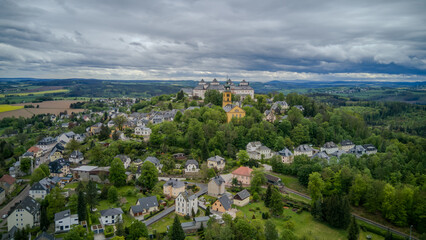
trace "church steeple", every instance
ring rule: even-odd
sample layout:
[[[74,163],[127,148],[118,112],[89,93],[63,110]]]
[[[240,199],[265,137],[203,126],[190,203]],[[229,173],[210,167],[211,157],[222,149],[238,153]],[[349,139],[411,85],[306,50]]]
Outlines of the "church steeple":
[[[229,104],[232,104],[232,94],[230,90],[230,87],[229,86],[225,86],[225,91],[223,93],[223,103],[222,107],[223,107]]]

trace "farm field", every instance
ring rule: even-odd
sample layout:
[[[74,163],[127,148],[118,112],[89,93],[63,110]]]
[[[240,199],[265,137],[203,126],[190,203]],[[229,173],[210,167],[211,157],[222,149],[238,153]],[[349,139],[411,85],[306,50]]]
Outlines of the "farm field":
[[[40,91],[36,92],[22,92],[18,93],[4,94],[0,94],[0,97],[11,96],[11,95],[16,96],[21,96],[36,95],[40,95],[56,93],[62,93],[69,92],[69,90],[65,89],[57,89],[55,90]]]
[[[0,105],[0,113],[11,111],[12,111],[24,108],[23,106],[19,106],[5,105],[1,104],[3,105]]]
[[[38,103],[24,103],[9,105],[18,109],[13,111],[3,112],[0,111],[0,119],[7,117],[20,117],[29,118],[34,115],[41,114],[58,114],[61,112],[67,111],[68,113],[72,113],[72,112],[76,113],[83,112],[85,109],[70,109],[70,104],[79,101],[73,100],[63,100],[59,101],[49,101]],[[24,105],[33,105],[35,108],[24,108],[23,109]],[[38,104],[39,108],[36,108]]]

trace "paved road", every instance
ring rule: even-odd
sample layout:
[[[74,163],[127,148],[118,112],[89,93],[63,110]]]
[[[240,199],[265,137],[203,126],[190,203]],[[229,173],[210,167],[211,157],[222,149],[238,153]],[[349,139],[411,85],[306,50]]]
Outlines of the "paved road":
[[[21,192],[18,196],[17,196],[0,210],[0,216],[2,216],[10,211],[10,208],[14,206],[15,204],[16,203],[22,201],[25,197],[29,195],[29,193],[30,185],[27,185]],[[7,222],[5,219],[0,225],[0,228],[4,226]]]
[[[388,229],[391,233],[399,235],[405,238],[409,238],[409,235],[406,234],[394,229],[388,227],[373,221],[355,214],[353,213],[352,212],[352,216],[361,221],[365,222],[382,229],[387,231]],[[283,190],[289,192],[290,192],[306,199],[312,200],[311,199],[309,196],[302,193],[296,191],[292,189],[286,188],[288,187],[283,187]],[[418,239],[412,236],[411,238],[414,239]]]

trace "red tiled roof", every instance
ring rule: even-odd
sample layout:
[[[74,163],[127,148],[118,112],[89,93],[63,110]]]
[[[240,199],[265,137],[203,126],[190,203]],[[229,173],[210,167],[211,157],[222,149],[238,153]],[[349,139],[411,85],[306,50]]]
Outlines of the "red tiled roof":
[[[232,172],[233,175],[239,175],[246,176],[250,176],[252,171],[254,170],[248,167],[243,166],[241,167],[240,167]]]
[[[5,174],[1,179],[0,177],[0,182],[5,182],[9,184],[9,185],[13,185],[15,183],[16,179],[9,175]]]
[[[41,150],[41,149],[35,146],[30,147],[27,151],[27,152],[31,152],[35,153]]]

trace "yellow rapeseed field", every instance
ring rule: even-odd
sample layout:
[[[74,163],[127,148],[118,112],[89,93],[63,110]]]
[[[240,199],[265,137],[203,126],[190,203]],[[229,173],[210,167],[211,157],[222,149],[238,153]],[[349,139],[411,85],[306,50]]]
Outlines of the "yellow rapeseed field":
[[[24,106],[20,106],[4,105],[0,105],[0,112],[4,112],[16,110],[24,108]]]
[[[40,95],[54,93],[67,92],[70,90],[66,89],[59,89],[57,90],[51,90],[35,92],[30,92],[18,93],[4,94],[0,94],[0,97],[5,97],[5,95],[23,96],[26,96],[31,94],[34,95]]]

